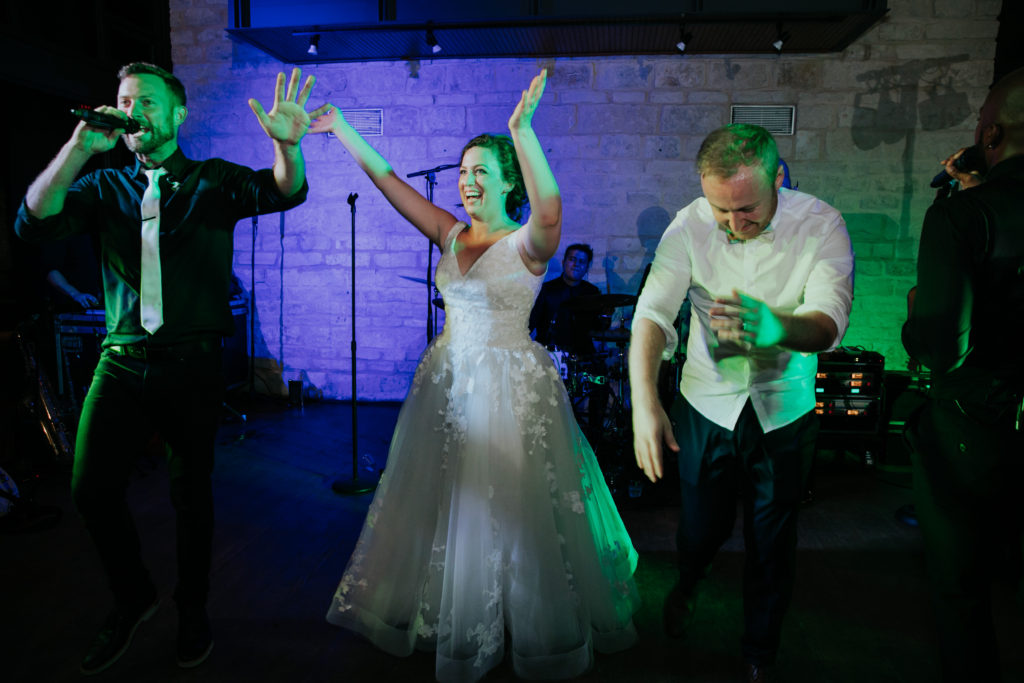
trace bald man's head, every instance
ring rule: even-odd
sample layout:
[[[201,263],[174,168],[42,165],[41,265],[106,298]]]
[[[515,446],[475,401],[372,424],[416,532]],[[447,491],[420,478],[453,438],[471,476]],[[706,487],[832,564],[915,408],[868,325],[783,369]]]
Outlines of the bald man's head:
[[[1024,68],[1019,68],[1000,79],[991,89],[980,111],[976,135],[978,141],[985,149],[990,167],[1005,158],[1024,154]]]

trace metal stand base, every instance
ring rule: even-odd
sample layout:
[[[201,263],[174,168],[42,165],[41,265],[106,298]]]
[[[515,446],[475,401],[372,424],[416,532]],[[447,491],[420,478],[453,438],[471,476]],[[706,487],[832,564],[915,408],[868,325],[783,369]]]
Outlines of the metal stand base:
[[[333,482],[331,487],[334,492],[341,495],[360,495],[374,491],[377,486],[376,482],[363,481],[358,479],[338,479]]]

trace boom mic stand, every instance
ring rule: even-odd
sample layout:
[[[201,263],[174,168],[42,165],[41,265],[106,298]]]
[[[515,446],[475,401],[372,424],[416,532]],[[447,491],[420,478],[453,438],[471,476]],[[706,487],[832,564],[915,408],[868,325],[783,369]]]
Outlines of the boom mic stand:
[[[433,305],[433,267],[432,262],[434,243],[428,240],[428,261],[426,278],[427,296],[427,342],[431,342],[435,335],[436,321],[436,309]],[[426,183],[426,199],[433,204],[433,192],[436,185],[436,172],[458,167],[460,164],[444,164],[431,169],[418,171],[407,174],[407,178],[424,176]]]
[[[360,482],[358,472],[358,445],[357,400],[356,354],[357,347],[356,336],[356,268],[355,241],[356,193],[350,193],[347,200],[351,208],[351,306],[352,329],[350,349],[351,357],[352,392],[351,406],[352,412],[352,475],[351,480],[337,479],[332,484],[332,490],[336,493],[343,495],[359,495],[375,490],[377,482]]]

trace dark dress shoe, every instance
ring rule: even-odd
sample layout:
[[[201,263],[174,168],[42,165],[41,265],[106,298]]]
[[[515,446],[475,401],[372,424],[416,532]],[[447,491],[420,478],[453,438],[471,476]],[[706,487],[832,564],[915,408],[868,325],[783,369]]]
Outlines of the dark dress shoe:
[[[102,628],[83,659],[79,671],[85,675],[97,674],[109,668],[121,657],[131,644],[134,635],[139,626],[154,615],[158,608],[160,602],[154,598],[153,602],[137,609],[127,611],[115,610],[106,619]]]
[[[667,635],[672,638],[682,638],[694,619],[697,602],[697,594],[688,595],[684,594],[677,583],[665,598],[663,609],[663,619],[664,629]]]
[[[198,666],[206,660],[211,652],[213,647],[212,633],[207,613],[204,608],[179,608],[179,621],[177,647],[177,663],[180,668],[193,668]]]

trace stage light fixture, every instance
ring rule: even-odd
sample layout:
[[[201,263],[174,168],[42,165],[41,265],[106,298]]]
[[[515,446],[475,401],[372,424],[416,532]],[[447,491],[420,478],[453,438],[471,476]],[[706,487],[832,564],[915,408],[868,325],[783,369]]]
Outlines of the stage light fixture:
[[[426,33],[426,42],[429,47],[430,46],[432,54],[438,54],[442,52],[442,47],[438,42],[431,28],[427,28]]]
[[[772,46],[777,54],[781,54],[783,46],[790,38],[790,34],[782,31],[782,26],[780,22],[777,27],[777,36],[776,40],[772,42]]]
[[[679,41],[674,45],[680,54],[684,54],[688,43],[690,43],[692,39],[692,35],[685,32],[685,26],[681,25],[679,32]]]
[[[309,42],[309,46],[307,50],[307,54],[314,56],[318,56],[318,47],[320,38],[320,34],[314,34],[310,36]]]

